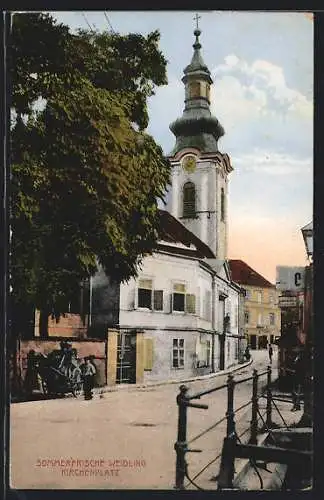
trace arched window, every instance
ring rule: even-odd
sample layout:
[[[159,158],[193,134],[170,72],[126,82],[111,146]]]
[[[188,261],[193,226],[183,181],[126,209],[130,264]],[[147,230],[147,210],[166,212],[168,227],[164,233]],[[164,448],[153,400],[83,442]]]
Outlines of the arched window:
[[[183,217],[188,218],[194,218],[196,214],[196,192],[194,183],[190,182],[186,182],[183,187]]]
[[[224,188],[221,188],[221,220],[224,221],[225,219],[225,197]]]

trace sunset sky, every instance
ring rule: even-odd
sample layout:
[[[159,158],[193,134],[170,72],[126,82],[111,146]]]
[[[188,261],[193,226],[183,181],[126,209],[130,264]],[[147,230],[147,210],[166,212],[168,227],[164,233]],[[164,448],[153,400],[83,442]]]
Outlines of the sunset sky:
[[[203,57],[211,72],[214,82],[212,97],[212,110],[225,129],[225,135],[219,142],[220,151],[230,154],[234,171],[230,175],[229,206],[229,258],[240,258],[274,283],[276,265],[305,265],[306,254],[300,228],[312,220],[313,175],[313,24],[311,15],[303,13],[233,12],[204,11],[199,13]],[[168,61],[168,86],[159,88],[149,102],[150,124],[148,130],[168,155],[175,143],[168,125],[183,113],[184,102],[183,69],[191,61],[195,12],[150,11],[146,12],[108,12],[108,19],[114,30],[121,33],[138,32],[145,34],[156,29],[161,31],[160,47]],[[88,28],[86,20],[94,27],[100,30],[111,29],[103,12],[52,12],[59,21],[69,25],[73,30],[79,27]]]

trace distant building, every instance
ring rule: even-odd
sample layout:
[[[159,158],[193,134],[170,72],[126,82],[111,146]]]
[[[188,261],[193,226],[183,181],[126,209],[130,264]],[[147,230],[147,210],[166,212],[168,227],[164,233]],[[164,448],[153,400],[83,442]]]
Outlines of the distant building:
[[[280,335],[280,322],[281,320],[278,302],[279,293],[274,285],[267,280],[242,260],[229,260],[232,280],[244,288],[246,293],[244,304],[244,329],[248,342],[252,349],[265,349],[269,343],[274,343]]]

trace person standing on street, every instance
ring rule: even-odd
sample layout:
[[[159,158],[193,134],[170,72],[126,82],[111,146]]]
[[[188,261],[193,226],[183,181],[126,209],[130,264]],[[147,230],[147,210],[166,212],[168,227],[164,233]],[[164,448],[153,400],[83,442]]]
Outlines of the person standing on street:
[[[293,362],[293,369],[288,371],[293,372],[293,385],[292,394],[293,406],[291,411],[297,411],[301,409],[300,401],[302,394],[304,382],[304,376],[305,372],[304,367],[304,357],[303,352],[299,352],[295,358]]]
[[[269,354],[269,361],[271,365],[272,363],[273,349],[271,344],[270,343],[268,352]]]
[[[84,396],[85,400],[90,400],[94,397],[93,396],[92,390],[94,386],[94,380],[96,372],[96,369],[94,365],[91,361],[91,357],[86,357],[84,361],[85,361],[83,368]]]

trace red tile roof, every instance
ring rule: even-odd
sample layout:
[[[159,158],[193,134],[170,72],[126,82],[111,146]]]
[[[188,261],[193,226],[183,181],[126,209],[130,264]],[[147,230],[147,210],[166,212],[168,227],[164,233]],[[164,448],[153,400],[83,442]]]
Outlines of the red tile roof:
[[[180,243],[188,247],[188,249],[183,249],[170,246],[160,242],[158,248],[162,250],[165,246],[165,250],[180,254],[188,255],[200,258],[215,258],[215,255],[209,247],[190,231],[179,221],[168,212],[160,209],[159,212],[160,216],[159,239],[170,243]],[[190,244],[197,248],[191,250]]]
[[[229,259],[229,264],[231,272],[231,276],[233,281],[241,285],[247,285],[260,287],[265,288],[275,288],[275,286],[254,270],[247,264],[241,260]]]

